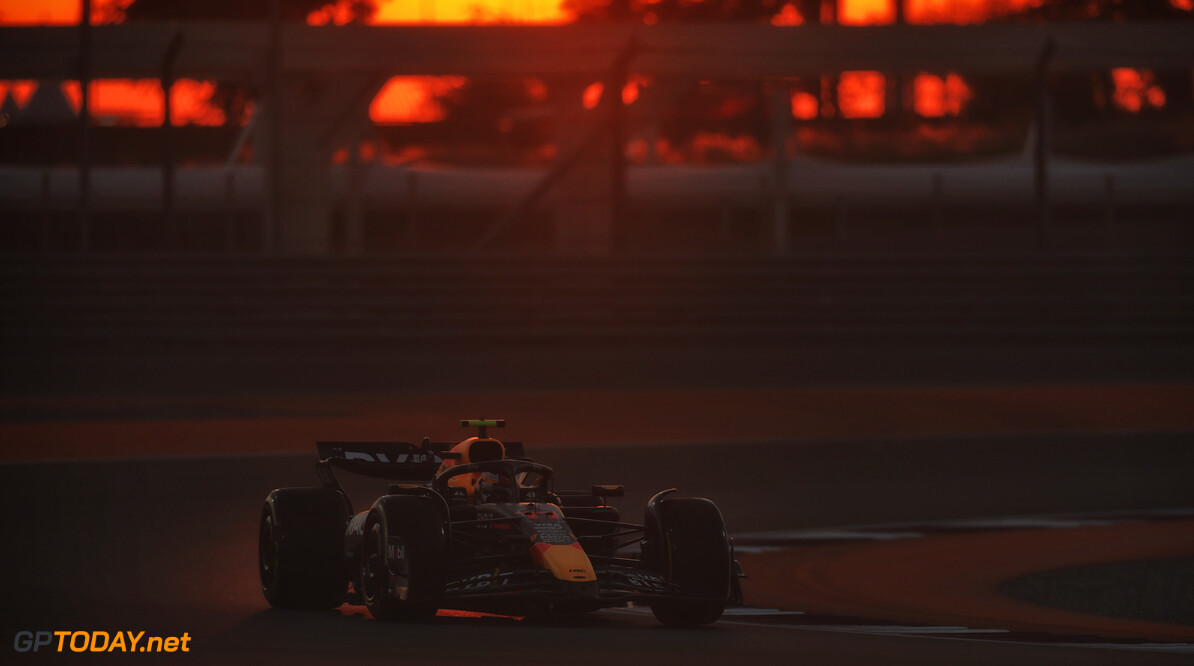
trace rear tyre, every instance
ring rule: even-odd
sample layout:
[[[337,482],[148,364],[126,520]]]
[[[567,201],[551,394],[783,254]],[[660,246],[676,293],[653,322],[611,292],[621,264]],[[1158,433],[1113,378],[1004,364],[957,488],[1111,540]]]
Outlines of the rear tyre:
[[[320,488],[285,488],[271,492],[263,506],[259,526],[259,571],[263,594],[272,607],[322,609],[335,607],[344,602],[347,582],[344,569],[343,552],[344,531],[348,518],[348,507],[343,495],[337,491]]]
[[[667,626],[687,627],[700,626],[714,622],[722,615],[730,591],[731,571],[730,546],[720,511],[710,500],[697,498],[662,499],[657,506],[656,519],[649,515],[647,521],[648,540],[643,547],[643,561],[678,586],[679,593],[687,599],[664,599],[652,602],[651,608],[656,618]]]
[[[442,565],[447,555],[447,538],[442,509],[426,497],[390,495],[377,500],[365,524],[365,543],[361,553],[359,588],[371,615],[380,620],[402,620],[413,621],[433,617],[437,610],[434,601],[442,586]]]

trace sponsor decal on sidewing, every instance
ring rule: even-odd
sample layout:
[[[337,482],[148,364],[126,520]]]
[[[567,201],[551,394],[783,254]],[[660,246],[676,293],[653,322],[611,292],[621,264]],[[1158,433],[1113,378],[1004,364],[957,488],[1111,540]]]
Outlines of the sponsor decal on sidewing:
[[[517,572],[507,571],[494,573],[482,573],[462,578],[448,582],[445,588],[445,592],[450,593],[484,589],[491,587],[500,587],[508,585],[511,578]]]
[[[392,461],[385,453],[379,452],[375,454],[371,454],[366,452],[352,451],[344,451],[344,458],[352,460],[364,460],[374,462],[403,464],[404,463],[420,464],[435,463],[442,463],[443,461],[440,457],[433,454],[424,454],[420,453],[406,454],[408,453],[397,454]]]

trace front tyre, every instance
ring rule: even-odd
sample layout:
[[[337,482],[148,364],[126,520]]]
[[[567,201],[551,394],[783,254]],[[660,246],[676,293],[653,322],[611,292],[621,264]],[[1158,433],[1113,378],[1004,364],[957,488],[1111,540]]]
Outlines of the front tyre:
[[[643,561],[680,588],[679,593],[686,599],[663,599],[652,602],[651,609],[659,621],[668,626],[691,627],[709,624],[720,618],[730,593],[732,565],[729,542],[720,512],[710,500],[698,498],[678,498],[659,501],[653,516],[649,514],[647,519],[648,541],[643,547]]]
[[[442,584],[441,566],[447,554],[447,535],[441,509],[427,497],[392,495],[377,500],[365,524],[365,540],[360,562],[360,589],[366,605],[373,617],[380,620],[419,620],[434,616],[437,609],[433,604]]]
[[[259,524],[259,572],[263,594],[272,607],[279,608],[326,609],[336,607],[344,601],[347,582],[344,572],[342,548],[349,509],[343,495],[337,491],[320,488],[283,488],[271,492],[263,507]]]

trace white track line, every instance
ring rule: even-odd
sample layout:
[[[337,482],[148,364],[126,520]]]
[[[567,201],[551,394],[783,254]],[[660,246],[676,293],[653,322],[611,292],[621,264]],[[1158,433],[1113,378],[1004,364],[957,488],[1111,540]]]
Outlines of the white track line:
[[[1011,633],[1005,629],[979,629],[960,626],[909,626],[887,625],[812,625],[811,628],[827,631],[850,633],[887,634],[913,635],[920,634],[988,634]]]
[[[803,542],[835,540],[880,541],[924,537],[928,533],[973,530],[1058,529],[1142,522],[1152,519],[1180,519],[1194,517],[1194,506],[1141,510],[1124,510],[932,521],[909,523],[859,525],[832,528],[775,530],[734,535],[737,540],[771,542],[766,545],[735,545],[735,551],[743,554],[775,551],[798,546]],[[751,615],[762,615],[758,609],[743,608],[727,614],[734,618],[719,621],[724,624],[747,626],[927,638],[939,640],[985,640],[971,635],[1012,634],[1007,629],[976,629],[960,626],[916,627],[893,625],[845,625],[779,624],[748,621]],[[1045,644],[1067,647],[1194,654],[1194,643],[1075,643],[1008,640],[1003,642],[1029,644]]]
[[[1079,518],[1065,519],[1042,517],[1040,518],[1003,518],[951,521],[946,525],[950,528],[967,529],[1021,529],[1044,528],[1065,528],[1089,526],[1103,526],[1115,524],[1123,520],[1105,519],[1083,519]]]
[[[1157,652],[1165,652],[1187,654],[1194,654],[1194,643],[1152,643],[1130,644],[1090,643],[1062,643],[1063,646],[1072,647],[1127,650]]]
[[[784,530],[735,535],[735,539],[751,539],[785,541],[797,542],[802,541],[843,540],[894,540],[923,537],[925,533],[906,531],[858,531],[848,528],[829,530]],[[735,550],[739,550],[739,546],[735,546]]]
[[[937,531],[968,530],[1057,529],[1139,522],[1153,519],[1177,519],[1194,517],[1194,507],[1094,512],[945,520],[907,523],[854,525],[825,528],[772,530],[732,535],[737,540],[748,542],[740,546],[736,545],[734,550],[745,553],[759,552],[747,549],[771,549],[782,548],[785,541],[794,545],[808,541],[872,540],[876,541],[921,538]],[[753,546],[749,541],[776,542]]]
[[[789,616],[805,615],[804,611],[790,611],[775,609],[768,609],[748,607],[728,607],[724,611],[722,616],[754,617]],[[633,606],[631,607],[606,609],[607,612],[641,615],[652,615],[649,606]]]
[[[1008,629],[973,629],[965,627],[912,627],[877,625],[837,625],[783,624],[752,622],[741,619],[729,620],[719,620],[717,624],[778,629],[822,631],[838,633],[851,633],[938,640],[967,641],[1027,645],[1045,645],[1074,648],[1194,654],[1194,643],[1072,643],[1008,639],[998,640],[983,638],[982,635],[1012,634]]]
[[[782,616],[805,615],[804,611],[788,611],[776,609],[765,609],[745,607],[731,607],[724,610],[723,616]]]

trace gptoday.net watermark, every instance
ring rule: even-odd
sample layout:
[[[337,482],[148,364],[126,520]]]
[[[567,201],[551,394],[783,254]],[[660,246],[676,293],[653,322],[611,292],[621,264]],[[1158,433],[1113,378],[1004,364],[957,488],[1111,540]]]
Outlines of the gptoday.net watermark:
[[[121,631],[110,632],[104,631],[20,631],[15,634],[13,645],[15,652],[37,652],[44,649],[48,651],[81,653],[86,652],[190,652],[190,639],[189,632],[178,636],[145,636],[145,632]]]

